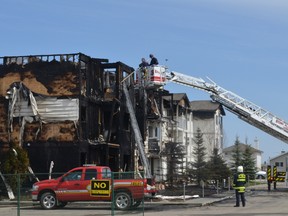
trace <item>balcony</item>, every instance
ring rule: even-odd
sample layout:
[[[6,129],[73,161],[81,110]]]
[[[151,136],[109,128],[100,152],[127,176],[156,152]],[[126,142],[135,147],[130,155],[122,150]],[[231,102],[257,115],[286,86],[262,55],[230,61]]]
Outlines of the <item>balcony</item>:
[[[157,157],[160,152],[160,148],[158,139],[154,138],[150,138],[152,139],[149,139],[148,144],[148,152],[152,155],[156,155],[157,155]]]

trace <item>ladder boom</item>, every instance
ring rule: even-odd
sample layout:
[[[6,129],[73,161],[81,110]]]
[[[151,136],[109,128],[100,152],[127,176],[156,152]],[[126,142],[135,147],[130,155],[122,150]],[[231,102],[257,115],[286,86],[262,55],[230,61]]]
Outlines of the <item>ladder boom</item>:
[[[166,72],[166,76],[167,80],[173,82],[205,91],[208,92],[213,100],[218,102],[225,107],[230,111],[235,114],[241,119],[254,126],[275,137],[287,143],[288,143],[288,125],[285,121],[260,107],[253,103],[241,97],[236,94],[221,87],[216,85],[216,83],[210,83],[200,78],[197,78],[176,72]]]
[[[210,83],[205,82],[202,78],[197,78],[172,71],[173,72],[168,73],[167,78],[167,80],[183,85],[203,90],[207,92],[214,92],[214,89],[215,85]]]

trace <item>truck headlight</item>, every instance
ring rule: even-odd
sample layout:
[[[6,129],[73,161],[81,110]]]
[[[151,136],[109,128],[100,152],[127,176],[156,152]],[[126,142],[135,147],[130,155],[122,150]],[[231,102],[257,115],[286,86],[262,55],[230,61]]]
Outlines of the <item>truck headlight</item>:
[[[32,191],[37,191],[39,188],[39,186],[37,185],[33,185],[32,187]]]

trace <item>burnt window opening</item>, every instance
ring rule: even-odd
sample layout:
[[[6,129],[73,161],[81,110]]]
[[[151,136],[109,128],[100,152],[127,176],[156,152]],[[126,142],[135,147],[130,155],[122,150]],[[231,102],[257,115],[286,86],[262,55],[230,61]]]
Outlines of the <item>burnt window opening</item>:
[[[125,113],[124,116],[123,124],[124,130],[129,130],[130,118],[129,114],[127,113]]]
[[[86,122],[86,114],[87,112],[86,107],[82,106],[81,109],[81,111],[80,118],[82,122]]]
[[[115,99],[116,93],[116,76],[115,71],[104,71],[103,85],[104,89],[104,99],[109,101],[113,100],[114,97]]]
[[[89,130],[87,122],[87,111],[86,107],[82,106],[81,105],[80,118],[81,126],[82,130],[81,128],[81,133],[82,139],[86,139],[89,133]]]
[[[111,112],[112,111],[107,111],[103,110],[104,123],[105,129],[106,130],[108,130],[110,126]]]
[[[123,171],[127,172],[125,171],[130,171],[131,169],[131,155],[126,155],[126,153],[123,157],[123,168],[121,167],[123,170]]]
[[[105,71],[104,74],[104,88],[106,89],[110,89],[114,90],[116,85],[116,75],[114,71]]]
[[[80,155],[80,161],[81,165],[88,163],[87,162],[87,153],[85,152],[81,152]]]

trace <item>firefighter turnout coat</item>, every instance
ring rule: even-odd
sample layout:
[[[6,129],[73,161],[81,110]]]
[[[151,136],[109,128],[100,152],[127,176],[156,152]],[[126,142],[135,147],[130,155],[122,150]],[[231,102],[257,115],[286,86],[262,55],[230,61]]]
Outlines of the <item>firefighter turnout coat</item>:
[[[243,193],[245,192],[246,176],[243,172],[239,172],[241,173],[236,173],[234,176],[233,184],[233,188],[239,192],[239,193]]]

